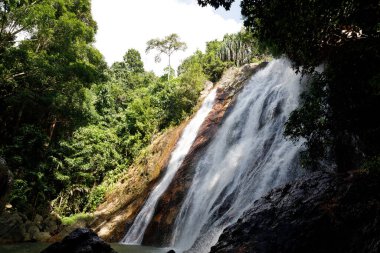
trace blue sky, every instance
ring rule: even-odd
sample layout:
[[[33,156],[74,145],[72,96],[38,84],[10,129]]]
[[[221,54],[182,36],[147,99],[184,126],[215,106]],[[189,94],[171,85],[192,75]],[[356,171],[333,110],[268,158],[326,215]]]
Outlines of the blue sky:
[[[239,22],[241,21],[241,11],[240,4],[241,0],[236,0],[232,5],[230,10],[228,11],[226,11],[223,7],[219,8],[216,10],[213,11],[226,19],[233,19]],[[180,2],[190,3],[195,2],[197,1],[195,0],[180,0]]]
[[[222,39],[224,34],[237,32],[242,28],[242,22],[240,16],[239,3],[234,4],[231,12],[227,12],[221,9],[215,10],[210,7],[203,8],[197,5],[196,0],[96,0],[92,0],[92,8],[93,16],[98,24],[98,29],[95,46],[101,51],[109,65],[116,61],[121,61],[124,54],[129,48],[134,48],[139,51],[143,59],[146,70],[151,70],[160,75],[167,64],[167,58],[163,56],[160,64],[154,63],[154,53],[149,54],[145,54],[146,43],[149,39],[156,38],[162,38],[172,33],[177,33],[183,41],[187,43],[188,49],[184,52],[179,52],[174,55],[172,59],[173,67],[176,68],[180,63],[184,59],[193,53],[198,49],[204,50],[206,42],[216,39]]]
[[[230,10],[228,11],[227,11],[223,8],[219,8],[216,10],[216,14],[217,13],[223,16],[223,17],[228,19],[229,18],[235,19],[236,21],[241,22],[242,19],[241,12],[240,4],[241,0],[236,0],[232,5]]]

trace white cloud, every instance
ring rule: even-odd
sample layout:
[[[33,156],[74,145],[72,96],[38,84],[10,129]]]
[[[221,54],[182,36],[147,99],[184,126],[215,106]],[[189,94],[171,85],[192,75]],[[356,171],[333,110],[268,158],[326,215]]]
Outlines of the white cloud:
[[[145,70],[152,70],[157,74],[162,74],[163,70],[167,64],[167,58],[163,55],[162,62],[158,64],[154,62],[154,52],[145,55],[146,42],[150,39],[155,38],[162,38],[172,33],[176,33],[180,36],[181,40],[187,43],[188,49],[184,52],[177,52],[172,57],[172,65],[175,69],[181,61],[198,49],[205,50],[205,42],[215,39],[221,39],[225,33],[231,33],[239,31],[242,24],[232,19],[225,19],[211,9],[212,7],[202,8],[193,1],[190,3],[186,3],[176,0],[92,0],[92,8],[93,16],[98,24],[98,31],[95,45],[104,55],[106,60],[110,65],[116,61],[121,61],[124,54],[129,48],[135,48],[140,52],[145,65]]]

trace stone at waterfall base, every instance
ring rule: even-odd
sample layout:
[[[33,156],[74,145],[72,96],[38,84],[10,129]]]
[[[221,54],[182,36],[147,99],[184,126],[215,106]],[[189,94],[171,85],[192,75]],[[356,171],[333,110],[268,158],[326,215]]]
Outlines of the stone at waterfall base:
[[[62,242],[58,242],[51,245],[47,248],[40,253],[117,253],[110,246],[97,236],[97,234],[91,230],[86,228],[80,228],[75,230],[62,240]]]
[[[58,217],[52,214],[43,219],[41,215],[36,215],[34,219],[28,219],[28,217],[21,213],[13,210],[9,211],[4,211],[0,216],[0,244],[8,244],[24,242],[46,242],[50,240],[52,235],[56,233],[59,229],[61,222]]]
[[[281,188],[274,190],[264,197],[253,203],[252,208],[243,214],[237,223],[225,229],[218,242],[211,250],[212,253],[281,253],[380,253],[380,175],[372,175],[358,171],[345,175],[333,175],[317,173]]]

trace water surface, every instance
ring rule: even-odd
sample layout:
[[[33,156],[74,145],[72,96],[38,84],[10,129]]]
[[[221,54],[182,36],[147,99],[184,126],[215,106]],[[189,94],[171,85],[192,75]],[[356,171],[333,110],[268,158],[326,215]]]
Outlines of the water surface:
[[[20,243],[22,244],[0,245],[0,253],[40,253],[41,251],[49,246],[49,244],[41,243]],[[123,245],[115,243],[110,245],[116,252],[121,253],[165,253],[170,250],[167,248],[159,248],[149,247],[137,245]]]

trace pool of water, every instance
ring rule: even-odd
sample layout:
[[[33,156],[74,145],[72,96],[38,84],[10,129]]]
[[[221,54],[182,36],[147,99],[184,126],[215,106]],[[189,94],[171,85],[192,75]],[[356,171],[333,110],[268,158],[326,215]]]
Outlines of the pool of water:
[[[1,245],[0,246],[0,253],[39,253],[44,249],[49,246],[49,244],[39,243],[21,243],[23,244]],[[125,245],[114,243],[115,244],[111,244],[111,246],[116,252],[121,253],[165,253],[171,249],[165,248],[157,248],[144,246],[134,245]]]

